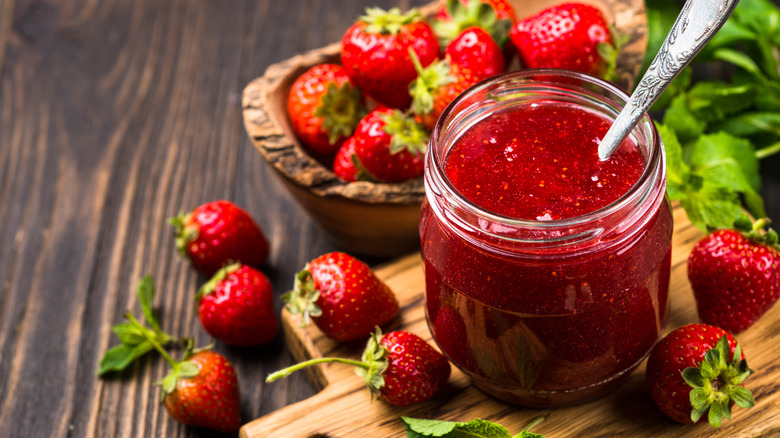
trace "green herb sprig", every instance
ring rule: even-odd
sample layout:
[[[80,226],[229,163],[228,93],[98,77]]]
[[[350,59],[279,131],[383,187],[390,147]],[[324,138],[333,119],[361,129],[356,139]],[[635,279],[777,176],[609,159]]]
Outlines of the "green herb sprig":
[[[692,223],[702,230],[728,227],[747,210],[753,217],[766,217],[764,202],[759,193],[761,181],[759,161],[780,151],[780,19],[780,9],[768,0],[741,0],[735,11],[724,26],[697,57],[693,64],[683,71],[656,103],[651,111],[659,122],[657,126],[667,154],[667,193],[670,199],[679,201]],[[648,1],[649,39],[646,66],[657,51],[680,11],[681,3],[674,0]],[[694,80],[695,72],[706,63],[725,71],[724,78]]]

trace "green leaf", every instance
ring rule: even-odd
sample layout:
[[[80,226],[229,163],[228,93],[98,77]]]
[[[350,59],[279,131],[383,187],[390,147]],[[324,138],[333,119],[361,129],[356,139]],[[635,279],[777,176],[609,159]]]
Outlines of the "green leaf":
[[[197,376],[200,372],[200,368],[192,361],[184,361],[179,363],[177,372],[179,377],[184,378],[189,378]]]
[[[121,323],[113,326],[111,330],[117,335],[121,343],[131,347],[146,341],[143,332],[144,328],[135,324],[127,322],[128,323]]]
[[[693,423],[695,423],[699,421],[704,414],[708,411],[709,407],[710,406],[704,406],[706,407],[695,409],[693,409],[691,413],[691,419]]]
[[[724,416],[723,408],[721,404],[717,403],[714,403],[709,406],[708,420],[711,425],[716,428],[722,424],[722,420]]]
[[[138,298],[143,312],[147,322],[156,332],[160,332],[161,330],[159,325],[154,315],[153,309],[153,305],[155,290],[154,282],[151,276],[147,275],[140,280],[137,291]]]
[[[437,420],[413,418],[407,417],[401,417],[407,430],[407,437],[411,436],[408,432],[411,431],[422,436],[442,437],[451,432],[459,425],[465,424],[463,423]]]
[[[685,196],[686,185],[689,177],[690,168],[684,160],[682,147],[676,135],[675,131],[666,125],[656,124],[657,129],[664,145],[667,161],[667,193],[670,199],[675,200],[683,199]]]
[[[687,94],[688,98],[688,108],[698,117],[705,122],[710,123],[723,121],[728,116],[744,110],[750,107],[756,94],[756,88],[750,83],[734,85],[718,81],[702,81],[693,85]]]
[[[752,408],[755,404],[754,398],[752,394],[748,389],[741,386],[738,386],[733,389],[731,393],[731,398],[738,407],[745,408]]]
[[[749,56],[745,53],[729,48],[720,48],[715,51],[713,55],[715,59],[728,62],[737,66],[743,69],[754,76],[761,81],[765,81],[767,80],[758,64]]]
[[[721,126],[720,124],[720,129],[732,135],[744,137],[758,134],[767,133],[780,136],[780,113],[776,112],[771,112],[757,111],[743,113],[725,120]]]
[[[513,437],[505,427],[499,424],[480,419],[475,419],[468,422],[456,422],[436,420],[419,419],[406,417],[400,417],[405,425],[408,438],[434,437],[459,438],[544,438],[542,435],[533,433],[527,431],[523,431]]]
[[[683,370],[682,373],[683,380],[690,386],[695,387],[693,388],[705,386],[705,383],[709,383],[703,377],[700,369],[695,367],[688,367]]]
[[[732,183],[727,186],[740,191],[752,189],[758,189],[760,185],[760,176],[758,160],[755,155],[755,149],[749,140],[737,137],[724,132],[720,132],[700,137],[691,149],[690,162],[694,172],[699,173],[703,170],[716,168],[721,165],[729,166],[724,171],[735,173],[729,178],[721,183]],[[715,177],[720,178],[728,175],[718,175]]]
[[[132,347],[124,344],[116,346],[108,350],[101,359],[99,365],[98,375],[101,376],[109,372],[116,371],[122,371],[136,359],[144,355],[153,349],[153,346],[147,341]]]
[[[670,129],[674,131],[680,143],[684,143],[696,139],[704,133],[707,125],[705,121],[688,108],[688,94],[680,94],[672,100],[666,112],[663,120],[663,124]]]
[[[705,407],[709,404],[710,396],[710,392],[705,388],[699,387],[691,390],[689,396],[690,402],[692,407],[696,409],[700,408]]]

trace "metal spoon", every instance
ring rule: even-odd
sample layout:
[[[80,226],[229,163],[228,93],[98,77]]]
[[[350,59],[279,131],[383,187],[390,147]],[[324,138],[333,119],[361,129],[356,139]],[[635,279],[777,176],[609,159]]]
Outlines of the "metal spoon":
[[[670,83],[684,67],[688,65],[695,56],[724,24],[738,3],[738,0],[688,0],[674,23],[661,48],[638,85],[606,134],[599,145],[598,152],[601,160],[607,160],[632,130],[644,113],[648,110]]]

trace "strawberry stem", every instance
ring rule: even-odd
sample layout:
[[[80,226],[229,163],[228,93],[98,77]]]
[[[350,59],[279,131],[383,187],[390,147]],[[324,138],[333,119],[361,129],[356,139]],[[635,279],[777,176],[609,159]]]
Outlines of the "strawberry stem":
[[[146,339],[168,362],[172,367],[177,367],[178,362],[173,359],[163,348],[157,341],[153,336],[149,335],[148,331],[143,329],[144,328],[136,318],[135,319],[131,313],[126,314],[126,318],[136,325],[142,329],[141,331],[142,334]]]
[[[317,358],[302,362],[272,373],[267,377],[266,382],[271,382],[280,378],[286,377],[295,372],[310,366],[325,363],[342,363],[355,366],[361,369],[369,370],[370,365],[364,362],[350,359],[331,357],[324,358]]]

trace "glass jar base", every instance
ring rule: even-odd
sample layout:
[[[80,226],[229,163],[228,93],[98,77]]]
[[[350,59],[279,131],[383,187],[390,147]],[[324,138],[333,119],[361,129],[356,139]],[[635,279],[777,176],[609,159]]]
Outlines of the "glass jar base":
[[[467,371],[462,370],[470,379],[472,384],[481,391],[492,397],[511,404],[534,408],[553,408],[570,406],[585,403],[599,398],[618,388],[648,355],[644,355],[637,363],[617,374],[600,382],[577,388],[557,391],[533,390],[525,390],[497,385]]]

